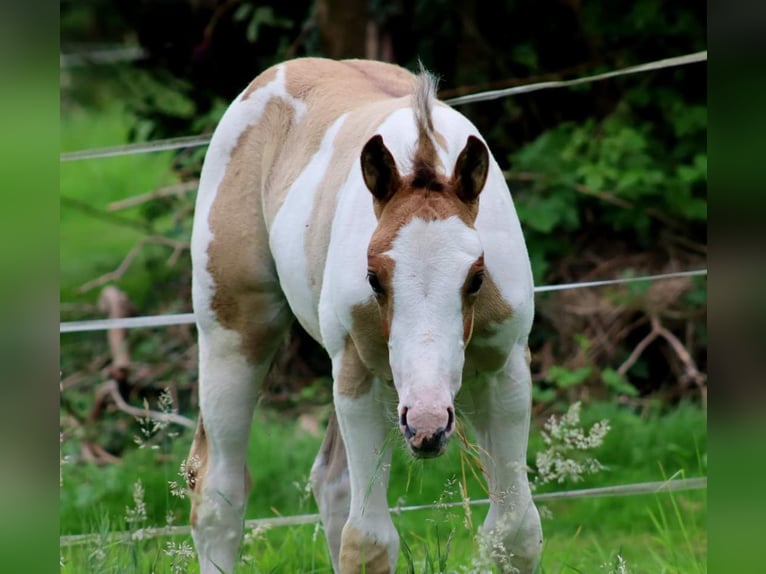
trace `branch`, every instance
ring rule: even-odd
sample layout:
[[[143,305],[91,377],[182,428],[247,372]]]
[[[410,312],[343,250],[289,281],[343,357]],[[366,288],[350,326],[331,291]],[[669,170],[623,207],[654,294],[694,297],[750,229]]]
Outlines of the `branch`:
[[[96,208],[91,205],[79,200],[63,196],[59,198],[61,206],[72,208],[80,211],[86,214],[113,224],[116,224],[138,230],[144,233],[151,233],[153,230],[151,226],[138,220],[131,219],[124,217]]]
[[[109,329],[107,335],[112,357],[112,362],[108,369],[111,376],[119,381],[126,381],[131,363],[127,339],[127,330],[122,328]],[[127,295],[115,286],[106,286],[99,295],[98,306],[99,310],[108,314],[109,319],[129,317],[135,310]]]
[[[653,327],[656,320],[656,328],[658,335],[663,337],[671,346],[676,354],[683,364],[685,368],[685,375],[688,381],[693,381],[698,387],[702,388],[706,380],[706,375],[700,372],[697,367],[695,362],[688,351],[676,336],[663,326],[659,324],[659,320],[653,319]]]
[[[199,185],[199,180],[195,179],[190,181],[158,189],[153,191],[114,202],[107,206],[107,210],[110,212],[118,211],[132,207],[157,199],[175,196],[180,198],[186,193],[196,190]]]
[[[628,370],[634,365],[648,345],[652,343],[659,335],[659,334],[656,328],[654,319],[652,316],[652,329],[648,335],[643,340],[638,343],[629,357],[617,370],[620,375],[625,376]]]
[[[116,380],[109,380],[98,390],[103,396],[107,396],[113,400],[116,407],[123,412],[137,418],[143,419],[147,418],[163,422],[177,424],[186,428],[193,429],[197,427],[193,421],[183,416],[173,413],[165,413],[132,406],[125,401],[119,392],[118,386]]]
[[[125,273],[138,255],[143,246],[149,243],[154,244],[158,244],[172,247],[174,250],[167,262],[167,266],[174,266],[183,251],[190,249],[190,243],[175,240],[161,236],[151,236],[140,239],[129,252],[122,262],[116,269],[80,286],[77,290],[78,293],[84,293],[92,289],[120,279]]]

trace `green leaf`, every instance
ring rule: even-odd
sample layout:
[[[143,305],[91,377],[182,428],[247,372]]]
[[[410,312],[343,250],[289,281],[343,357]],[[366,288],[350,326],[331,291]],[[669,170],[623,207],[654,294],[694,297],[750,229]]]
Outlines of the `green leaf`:
[[[550,367],[548,374],[548,379],[560,388],[568,388],[576,386],[584,382],[590,375],[593,367],[589,366],[582,367],[578,369],[571,370],[558,366],[554,366]]]
[[[615,370],[610,368],[602,370],[601,376],[603,381],[608,388],[620,394],[626,394],[630,396],[638,396],[639,393],[637,389],[628,382],[626,378]]]

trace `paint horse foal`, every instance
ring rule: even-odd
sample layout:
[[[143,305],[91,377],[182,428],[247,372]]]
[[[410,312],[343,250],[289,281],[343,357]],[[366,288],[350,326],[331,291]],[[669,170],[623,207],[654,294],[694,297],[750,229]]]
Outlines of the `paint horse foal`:
[[[435,100],[434,81],[424,72],[417,77],[396,66],[376,62],[299,59],[276,66],[259,75],[227,110],[211,141],[201,177],[192,242],[194,305],[199,332],[201,414],[187,469],[193,496],[191,521],[202,573],[231,572],[237,556],[250,480],[246,465],[247,443],[257,394],[279,344],[294,317],[332,358],[334,413],[310,476],[336,572],[394,572],[400,543],[387,508],[386,492],[391,448],[385,442],[392,420],[397,419],[410,451],[418,458],[441,455],[455,427],[455,400],[475,429],[489,481],[491,505],[484,527],[502,540],[508,561],[520,572],[533,572],[539,560],[542,538],[539,515],[531,499],[525,467],[530,414],[531,384],[526,344],[533,316],[533,285],[524,241],[504,177],[473,125],[459,113]]]

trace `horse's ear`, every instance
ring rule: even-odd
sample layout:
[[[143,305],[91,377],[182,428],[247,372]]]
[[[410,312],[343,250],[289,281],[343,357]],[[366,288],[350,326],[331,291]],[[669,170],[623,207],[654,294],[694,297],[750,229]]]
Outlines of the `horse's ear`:
[[[388,201],[400,186],[400,177],[393,156],[383,143],[382,135],[375,135],[364,146],[361,155],[361,167],[365,183],[377,202],[384,203]]]
[[[476,201],[486,182],[489,164],[489,153],[485,144],[475,136],[469,135],[465,146],[458,156],[453,175],[453,182],[458,196],[464,203],[472,203]]]

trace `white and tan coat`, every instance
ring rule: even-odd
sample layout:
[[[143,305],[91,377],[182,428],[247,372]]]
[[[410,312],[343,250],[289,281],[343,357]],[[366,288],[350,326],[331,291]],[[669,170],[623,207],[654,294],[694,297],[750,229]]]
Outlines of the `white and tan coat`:
[[[530,495],[525,466],[531,395],[526,345],[533,314],[533,286],[525,244],[504,177],[474,126],[461,114],[435,100],[432,78],[380,62],[298,59],[273,67],[258,76],[229,107],[213,136],[201,176],[192,242],[194,307],[199,329],[201,415],[190,458],[189,483],[195,492],[192,505],[193,534],[203,573],[233,571],[250,482],[246,466],[247,441],[257,394],[275,352],[294,318],[328,351],[333,367],[335,411],[311,475],[336,572],[395,572],[400,541],[387,510],[388,430],[396,419],[413,455],[425,457],[441,455],[454,428],[455,404],[476,431],[493,501],[483,528],[499,532],[514,568],[531,573],[538,564],[542,541],[539,517]]]

